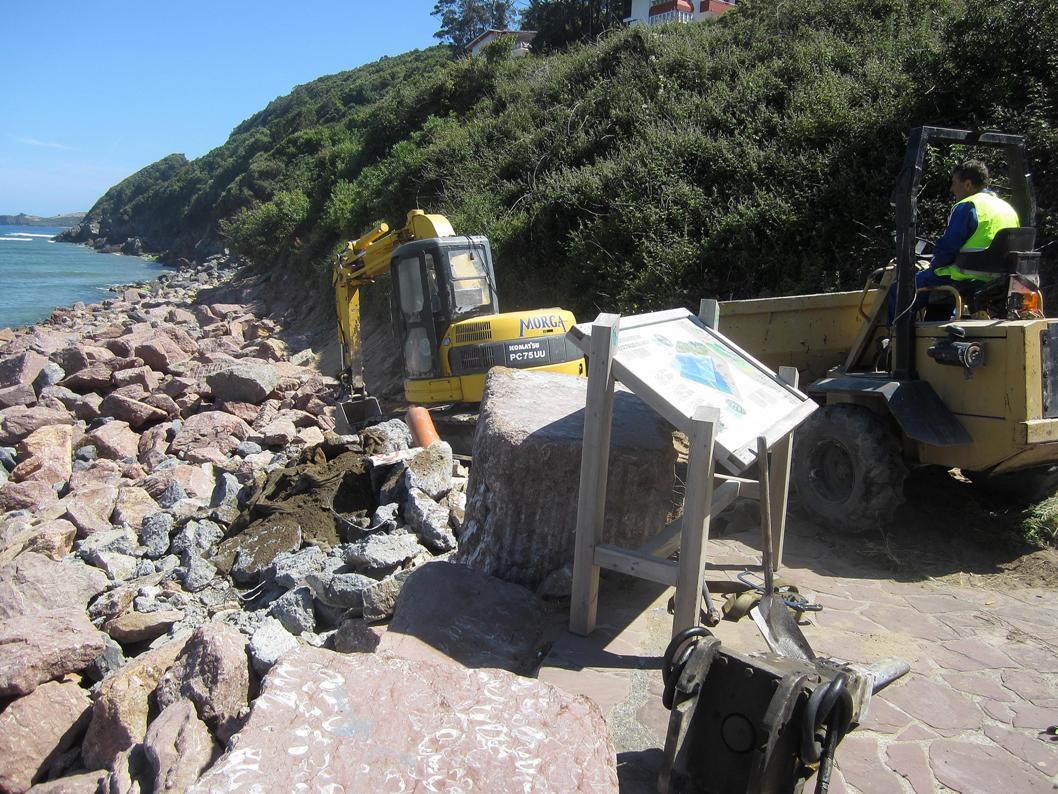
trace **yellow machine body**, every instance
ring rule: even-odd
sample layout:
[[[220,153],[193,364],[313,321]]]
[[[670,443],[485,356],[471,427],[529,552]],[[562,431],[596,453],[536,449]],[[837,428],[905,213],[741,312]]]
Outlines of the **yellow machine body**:
[[[440,343],[444,377],[432,379],[410,379],[405,381],[405,397],[409,402],[430,404],[457,402],[480,403],[488,368],[502,366],[583,376],[587,373],[583,357],[571,352],[570,360],[536,365],[532,362],[544,359],[547,345],[566,345],[565,333],[576,321],[571,311],[556,308],[505,313],[465,320],[451,324]],[[473,359],[481,362],[473,365],[477,372],[462,374],[453,373],[453,360],[469,361]]]
[[[489,243],[485,237],[458,237],[446,217],[412,210],[403,228],[393,231],[385,223],[345,247],[335,266],[333,277],[339,337],[342,349],[343,373],[355,390],[363,390],[362,375],[360,289],[384,275],[393,275],[393,315],[403,352],[405,399],[418,404],[481,402],[486,373],[493,365],[584,375],[587,369],[582,354],[566,340],[566,332],[576,322],[572,313],[559,307],[499,313]]]
[[[986,319],[915,323],[915,342],[918,378],[928,383],[972,438],[971,443],[939,446],[905,440],[905,455],[911,462],[1001,473],[1058,463],[1058,318],[1018,320]],[[784,365],[797,367],[805,384],[837,371],[870,371],[886,328],[878,320],[892,275],[889,271],[878,286],[862,291],[804,295],[720,303],[720,331],[772,368]],[[948,339],[950,326],[957,325],[965,334],[959,340],[978,343],[983,351],[983,365],[969,370],[940,363],[929,355],[930,348]],[[884,408],[878,398],[857,394],[826,393],[826,402],[856,402],[878,410]]]

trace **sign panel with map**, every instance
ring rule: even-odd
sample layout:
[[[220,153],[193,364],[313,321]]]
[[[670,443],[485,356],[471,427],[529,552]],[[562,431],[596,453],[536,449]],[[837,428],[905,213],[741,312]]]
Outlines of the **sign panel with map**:
[[[692,416],[699,406],[715,407],[721,412],[716,439],[718,461],[731,471],[741,471],[755,460],[755,438],[791,415],[799,414],[802,420],[815,407],[807,396],[779,380],[777,376],[718,332],[705,326],[695,315],[681,309],[621,318],[614,361],[614,375],[679,429],[687,431]],[[591,324],[577,324],[571,333],[571,338],[584,352],[589,352]]]

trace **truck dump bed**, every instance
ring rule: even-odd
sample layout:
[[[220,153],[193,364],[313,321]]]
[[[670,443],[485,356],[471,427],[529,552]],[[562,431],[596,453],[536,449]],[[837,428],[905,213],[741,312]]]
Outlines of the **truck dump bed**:
[[[830,368],[844,362],[867,321],[860,311],[861,291],[803,295],[721,302],[719,327],[722,333],[770,368],[775,369],[783,365],[796,367],[800,372],[802,383],[810,382],[825,375]],[[864,299],[863,311],[869,316],[879,291],[871,290]]]

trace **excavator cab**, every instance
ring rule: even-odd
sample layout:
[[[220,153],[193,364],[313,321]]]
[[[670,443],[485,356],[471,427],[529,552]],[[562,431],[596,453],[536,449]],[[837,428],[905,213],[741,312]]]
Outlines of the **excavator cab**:
[[[392,295],[392,314],[395,332],[403,353],[405,377],[410,380],[440,378],[445,374],[440,350],[447,331],[453,323],[499,312],[491,250],[488,239],[482,236],[455,236],[407,242],[395,250],[391,263]]]
[[[481,402],[487,371],[494,366],[550,371],[574,375],[585,375],[586,363],[580,350],[566,339],[566,332],[576,322],[573,313],[557,307],[527,309],[500,314],[491,247],[486,236],[457,236],[446,217],[417,209],[409,211],[404,227],[393,229],[383,222],[357,240],[349,241],[336,259],[332,275],[342,362],[342,378],[351,399],[341,402],[342,427],[354,428],[381,415],[379,401],[365,394],[359,290],[388,273],[391,277],[391,317],[403,360],[405,400],[415,404],[452,404]]]

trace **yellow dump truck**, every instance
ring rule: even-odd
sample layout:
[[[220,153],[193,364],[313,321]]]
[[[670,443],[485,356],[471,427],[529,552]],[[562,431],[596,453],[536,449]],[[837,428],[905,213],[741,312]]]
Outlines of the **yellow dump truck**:
[[[924,127],[913,130],[903,171],[894,195],[897,213],[897,258],[892,264],[873,273],[863,290],[719,303],[719,328],[724,334],[772,368],[787,364],[800,370],[802,387],[823,405],[798,431],[792,478],[802,505],[826,525],[858,529],[883,521],[900,502],[908,465],[933,465],[961,469],[969,478],[1023,499],[1038,499],[1058,483],[1058,320],[1044,318],[1039,290],[1039,253],[1033,251],[1035,200],[1025,160],[1024,141],[1018,136]],[[1025,227],[1001,235],[972,265],[995,275],[993,280],[973,282],[962,292],[949,287],[934,289],[926,311],[913,312],[915,268],[929,264],[916,248],[917,196],[926,145],[956,143],[998,147],[1010,166],[1011,199]],[[897,318],[891,329],[887,324],[886,296],[895,280]]]

